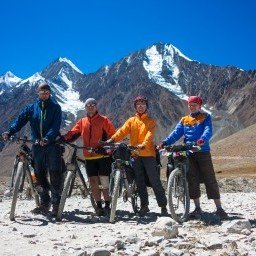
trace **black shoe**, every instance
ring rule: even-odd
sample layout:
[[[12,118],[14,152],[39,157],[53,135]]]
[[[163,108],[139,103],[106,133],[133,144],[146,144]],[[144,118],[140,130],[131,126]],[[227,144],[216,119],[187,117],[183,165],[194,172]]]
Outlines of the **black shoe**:
[[[168,216],[168,212],[166,206],[162,207],[161,208],[161,216]]]
[[[111,210],[109,206],[105,206],[104,209],[105,215],[108,216],[110,215],[110,212]]]
[[[139,216],[142,217],[146,215],[146,213],[150,211],[148,207],[149,206],[142,206],[138,213]]]
[[[95,210],[97,216],[104,216],[104,212],[103,208],[100,208],[98,206]]]
[[[201,217],[202,213],[202,211],[200,207],[196,207],[193,212],[190,213],[189,216],[191,219],[197,219]]]
[[[229,218],[228,217],[228,215],[223,208],[217,208],[217,211],[215,213],[221,220]]]
[[[50,206],[46,205],[41,205],[37,207],[32,210],[31,209],[31,213],[36,214],[40,214],[45,215],[49,212]]]
[[[57,217],[59,205],[52,205],[52,209],[51,214],[53,217]]]

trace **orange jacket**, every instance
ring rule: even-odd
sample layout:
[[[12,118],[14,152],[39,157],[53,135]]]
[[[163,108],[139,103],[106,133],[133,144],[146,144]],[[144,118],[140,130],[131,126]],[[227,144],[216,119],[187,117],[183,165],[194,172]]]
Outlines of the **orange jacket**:
[[[64,137],[66,141],[72,141],[76,140],[79,136],[82,136],[83,142],[83,146],[96,148],[100,146],[98,141],[104,140],[104,141],[108,139],[115,133],[115,129],[112,123],[107,117],[98,114],[98,113],[91,117],[85,117],[79,120],[75,125]],[[86,159],[95,158],[99,158],[103,156],[103,155],[93,153],[89,153],[88,151],[84,149],[83,153],[86,158]]]
[[[154,138],[156,126],[156,124],[155,120],[150,117],[149,117],[147,113],[140,115],[137,112],[136,115],[132,117],[129,118],[124,124],[111,138],[115,141],[119,141],[123,139],[128,135],[130,135],[130,145],[135,146],[141,144],[145,146],[145,148],[140,150],[139,151],[138,155],[141,156],[154,156],[156,155],[155,150]]]

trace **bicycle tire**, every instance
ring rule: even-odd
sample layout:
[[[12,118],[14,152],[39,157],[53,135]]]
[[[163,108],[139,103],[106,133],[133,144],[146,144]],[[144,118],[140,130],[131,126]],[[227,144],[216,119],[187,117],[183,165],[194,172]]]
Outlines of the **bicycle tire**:
[[[179,168],[175,168],[170,174],[168,181],[167,190],[167,196],[170,212],[173,219],[179,223],[181,223],[187,220],[189,215],[190,201],[189,195],[188,192],[188,186],[186,178],[183,177],[184,174],[182,172]],[[179,208],[179,202],[183,205]],[[178,200],[176,204],[174,200]]]
[[[111,208],[109,220],[110,223],[114,223],[116,213],[117,201],[118,198],[120,193],[119,192],[120,188],[121,172],[120,170],[116,170],[115,173],[114,183],[113,192],[111,198]]]
[[[14,186],[13,191],[13,195],[12,200],[10,213],[9,217],[11,221],[14,221],[15,219],[15,212],[17,201],[18,196],[20,187],[20,183],[22,178],[23,172],[23,162],[19,162],[17,168],[17,173],[16,171]]]
[[[79,177],[86,192],[89,196],[92,206],[94,209],[95,211],[97,207],[97,206],[96,202],[92,194],[92,193],[89,182],[88,181],[88,185],[87,185],[83,175],[82,174],[81,170],[77,164],[77,173]]]
[[[17,156],[14,161],[14,163],[11,176],[11,183],[10,188],[13,189],[15,181],[15,177],[17,172],[17,168],[19,160]]]
[[[133,181],[131,187],[131,192],[132,190],[131,196],[131,200],[132,208],[135,214],[139,212],[140,208],[138,201],[140,200],[139,197],[137,190],[137,187],[135,181]]]
[[[38,192],[35,189],[35,188],[31,173],[29,166],[27,165],[28,164],[24,165],[26,169],[25,170],[25,171],[27,178],[29,186],[29,187],[31,190],[33,196],[35,200],[36,206],[39,207],[40,203],[39,196]]]
[[[75,175],[72,180],[70,186],[70,190],[69,188],[68,195],[66,196],[71,197],[73,189],[74,189],[75,183],[76,175]]]
[[[68,196],[68,194],[70,190],[71,183],[75,175],[76,174],[72,171],[68,171],[65,179],[63,188],[61,196],[60,203],[58,208],[58,212],[56,218],[57,221],[61,221],[62,217],[62,215],[64,208],[66,200]]]

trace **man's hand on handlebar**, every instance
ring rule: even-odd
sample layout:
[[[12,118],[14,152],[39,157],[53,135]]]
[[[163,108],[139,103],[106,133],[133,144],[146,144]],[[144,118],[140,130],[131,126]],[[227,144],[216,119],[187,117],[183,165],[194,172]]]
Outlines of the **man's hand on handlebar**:
[[[140,145],[137,145],[137,148],[140,150],[144,149],[146,147],[142,144],[138,144]]]
[[[6,141],[10,139],[10,135],[9,132],[5,132],[3,133],[2,134],[3,140]]]

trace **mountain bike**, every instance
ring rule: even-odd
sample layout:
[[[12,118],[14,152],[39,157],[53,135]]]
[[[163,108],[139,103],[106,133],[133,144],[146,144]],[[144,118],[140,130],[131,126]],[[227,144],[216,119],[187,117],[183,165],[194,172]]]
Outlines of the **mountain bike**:
[[[122,195],[124,202],[127,202],[130,197],[131,202],[134,213],[137,213],[139,210],[139,202],[138,204],[139,199],[135,182],[134,177],[133,169],[131,163],[132,159],[131,152],[138,150],[139,147],[129,146],[124,143],[113,143],[107,144],[102,142],[103,147],[107,152],[111,152],[114,160],[112,164],[112,170],[110,176],[110,182],[109,189],[111,200],[111,208],[109,220],[110,223],[114,223],[115,219],[117,204],[117,199]]]
[[[75,181],[77,174],[83,186],[85,196],[88,195],[90,199],[92,205],[95,210],[97,207],[96,203],[93,197],[90,186],[85,180],[85,179],[79,166],[79,163],[85,164],[85,160],[82,159],[77,156],[77,150],[80,149],[85,149],[93,151],[93,149],[91,148],[78,146],[74,144],[67,142],[61,142],[64,144],[70,147],[70,153],[68,159],[66,163],[66,173],[62,192],[59,206],[58,211],[56,218],[57,221],[61,221],[63,212],[67,197],[71,196]]]
[[[168,176],[167,192],[167,196],[168,204],[172,218],[177,222],[181,223],[187,220],[189,216],[190,205],[190,201],[188,189],[187,176],[189,164],[188,155],[193,152],[199,151],[201,148],[193,144],[187,144],[183,145],[165,146],[162,151],[162,155],[168,156],[167,171]]]
[[[19,144],[21,142],[18,152],[15,158],[12,172],[11,181],[11,185],[10,189],[12,193],[12,200],[10,213],[9,217],[11,221],[15,221],[15,212],[18,196],[23,190],[24,186],[25,179],[27,180],[29,187],[31,193],[35,200],[36,206],[39,206],[39,197],[37,185],[33,174],[33,165],[32,154],[31,150],[26,143],[31,143],[33,142],[26,137],[22,138],[12,136],[10,139],[11,142],[15,142]]]

